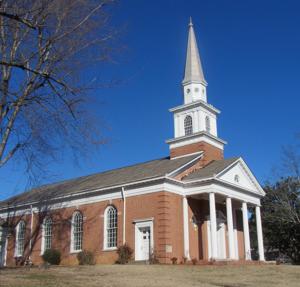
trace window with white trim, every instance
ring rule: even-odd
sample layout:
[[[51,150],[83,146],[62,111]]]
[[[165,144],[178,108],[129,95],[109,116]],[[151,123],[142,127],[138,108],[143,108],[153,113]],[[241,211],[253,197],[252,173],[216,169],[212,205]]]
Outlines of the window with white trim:
[[[49,249],[51,249],[52,245],[52,219],[50,217],[46,217],[44,220],[43,225],[43,252]]]
[[[16,257],[20,257],[23,256],[25,244],[25,236],[26,226],[24,221],[22,219],[18,224],[16,230],[16,238],[15,255]]]
[[[192,117],[189,115],[187,115],[184,120],[184,127],[185,135],[191,135],[193,132],[193,128]]]
[[[117,246],[117,210],[114,206],[110,206],[106,208],[105,213],[105,219],[104,217],[105,223],[105,232],[104,243],[105,249],[116,248]]]
[[[71,247],[71,251],[76,252],[76,251],[80,251],[82,250],[83,232],[83,216],[80,211],[75,211],[77,212],[74,212],[72,220],[72,230]]]
[[[205,124],[206,130],[209,134],[211,129],[210,124],[210,120],[209,116],[206,116],[205,120]]]

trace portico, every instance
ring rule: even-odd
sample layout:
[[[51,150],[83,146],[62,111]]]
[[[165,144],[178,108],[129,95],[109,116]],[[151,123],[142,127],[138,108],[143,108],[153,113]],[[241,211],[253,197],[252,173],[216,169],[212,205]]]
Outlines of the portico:
[[[241,186],[239,188],[235,187],[223,186],[223,192],[219,191],[215,183],[210,183],[212,184],[199,186],[197,193],[195,187],[187,188],[187,193],[183,198],[184,249],[186,258],[190,259],[197,257],[201,260],[251,260],[251,245],[249,229],[249,209],[251,206],[255,210],[258,246],[259,260],[264,261],[264,252],[260,208],[260,198],[253,192],[253,194]],[[199,250],[198,255],[195,249],[195,241],[199,241],[197,245]],[[219,183],[219,189],[223,183]],[[214,180],[218,180],[218,175]],[[228,192],[224,191],[228,188]]]

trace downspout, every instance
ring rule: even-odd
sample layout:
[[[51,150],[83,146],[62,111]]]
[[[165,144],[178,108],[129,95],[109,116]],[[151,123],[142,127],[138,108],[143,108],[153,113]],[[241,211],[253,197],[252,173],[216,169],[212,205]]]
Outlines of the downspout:
[[[126,242],[126,202],[125,189],[126,188],[122,187],[122,191],[120,192],[122,192],[123,206],[123,246]]]
[[[33,222],[34,218],[33,217],[34,215],[32,205],[30,205],[31,212],[30,227],[30,234],[29,249],[30,253],[29,255],[29,259],[31,260],[32,244],[32,238],[33,226]]]

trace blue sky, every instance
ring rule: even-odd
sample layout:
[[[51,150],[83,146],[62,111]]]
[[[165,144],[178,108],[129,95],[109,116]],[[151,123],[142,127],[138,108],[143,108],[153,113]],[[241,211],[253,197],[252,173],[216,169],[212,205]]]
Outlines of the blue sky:
[[[112,21],[116,27],[127,27],[122,34],[121,41],[126,47],[113,64],[108,66],[94,67],[86,71],[86,77],[101,79],[120,79],[121,83],[116,87],[94,91],[94,100],[93,109],[103,120],[98,124],[106,127],[104,133],[110,141],[88,159],[81,159],[78,165],[66,155],[62,160],[47,167],[51,175],[44,182],[57,181],[162,157],[168,156],[168,147],[165,140],[173,137],[173,121],[168,109],[183,103],[181,88],[187,40],[187,26],[189,17],[192,15],[205,75],[208,85],[208,102],[222,111],[218,121],[219,136],[229,142],[225,149],[225,157],[242,156],[261,183],[271,177],[271,170],[280,161],[281,146],[293,143],[296,133],[300,131],[299,109],[300,103],[300,32],[299,1],[255,0],[249,1],[229,0],[207,1],[193,0],[160,1],[122,0],[115,8]],[[26,177],[17,165],[11,164],[0,172],[1,187],[0,200],[23,190],[26,183]]]

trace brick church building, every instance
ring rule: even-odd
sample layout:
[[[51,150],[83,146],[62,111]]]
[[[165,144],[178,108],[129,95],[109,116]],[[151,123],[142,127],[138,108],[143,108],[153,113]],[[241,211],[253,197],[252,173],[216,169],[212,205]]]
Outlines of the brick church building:
[[[62,257],[62,264],[77,264],[76,254],[83,250],[93,251],[97,263],[114,263],[117,258],[117,248],[126,243],[134,250],[133,259],[137,261],[147,261],[153,255],[162,263],[171,263],[171,258],[176,257],[179,261],[196,259],[205,261],[216,260],[251,260],[251,242],[249,233],[248,212],[249,207],[255,209],[259,260],[264,261],[264,252],[260,208],[260,199],[266,194],[242,158],[238,157],[225,159],[223,153],[226,142],[218,137],[217,124],[217,117],[220,111],[207,102],[207,87],[199,55],[193,24],[190,22],[189,27],[185,71],[182,83],[183,95],[183,104],[171,109],[174,117],[174,138],[167,140],[170,152],[169,156],[138,164],[40,187],[21,194],[0,203],[0,265],[13,266],[22,262],[28,258],[35,264],[41,263],[44,251],[51,248],[60,250]]]

